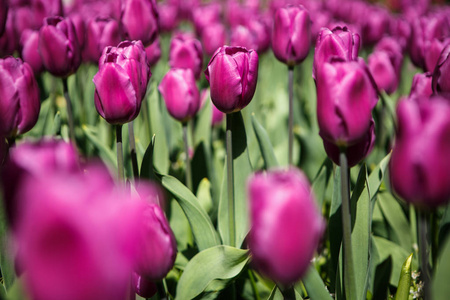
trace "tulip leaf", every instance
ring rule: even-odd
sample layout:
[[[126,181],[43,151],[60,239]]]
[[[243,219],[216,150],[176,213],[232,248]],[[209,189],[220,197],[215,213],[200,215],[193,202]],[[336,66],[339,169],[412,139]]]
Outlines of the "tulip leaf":
[[[295,290],[294,289],[295,295],[295,299],[293,299],[289,297],[285,297],[277,286],[274,286],[273,290],[272,288],[272,291],[267,300],[282,300],[286,299],[297,300],[301,300],[303,299],[299,293]]]
[[[307,272],[302,279],[302,281],[304,285],[310,299],[316,299],[327,300],[327,299],[331,300],[332,298],[329,293],[325,286],[325,285],[316,269],[312,266],[310,266]]]
[[[88,139],[95,147],[98,151],[101,158],[107,165],[112,166],[117,169],[117,162],[116,157],[112,150],[107,147],[102,143],[101,143],[99,137],[98,139],[97,129],[91,126],[87,125],[82,125],[82,129]]]
[[[334,280],[335,278],[334,274],[337,274],[340,250],[342,238],[342,227],[341,196],[341,183],[340,168],[338,165],[335,170],[333,186],[333,192],[328,223],[330,250],[331,259],[330,260],[330,272],[331,286],[337,288]]]
[[[312,189],[313,191],[319,208],[322,208],[326,193],[329,181],[330,181],[331,176],[333,168],[333,165],[331,161],[327,157],[322,164],[320,168],[312,182]]]
[[[235,235],[236,247],[240,248],[248,232],[249,228],[246,183],[248,178],[252,172],[252,168],[249,157],[247,146],[247,141],[244,123],[240,112],[236,112],[231,115],[232,127],[232,150],[233,158],[234,180],[235,220],[235,227],[236,233]],[[223,243],[230,246],[229,229],[228,204],[226,174],[227,169],[225,166],[218,212],[218,227]]]
[[[61,127],[61,116],[59,110],[55,115],[53,124],[52,135],[57,135],[59,131],[60,133]]]
[[[211,127],[212,111],[210,98],[208,97],[205,102],[201,110],[197,116],[194,132],[195,142],[194,148],[202,141],[209,147],[211,140]]]
[[[202,251],[193,257],[186,266],[183,273],[178,282],[177,287],[177,299],[181,300],[186,299],[193,299],[202,293],[218,294],[233,278],[240,274],[249,261],[248,251],[239,249],[232,247],[223,245],[219,245]]]
[[[440,247],[441,246],[443,246],[446,238],[449,236],[450,228],[450,204],[448,204],[445,209],[445,211],[440,222],[439,235],[438,239]]]
[[[11,247],[10,240],[7,235],[8,229],[6,214],[3,203],[4,203],[0,192],[0,269],[3,283],[0,288],[3,291],[9,291],[13,284],[15,280],[15,273],[13,263],[10,256]]]
[[[154,134],[144,154],[140,170],[141,170],[140,177],[154,180],[156,179],[153,168],[153,156],[155,144],[155,136]]]
[[[169,175],[160,175],[162,184],[177,200],[184,212],[190,224],[194,237],[196,243],[200,251],[220,244],[220,241],[216,231],[209,217],[200,204],[198,200],[192,192],[177,179]]]
[[[448,299],[450,294],[450,286],[448,283],[448,279],[450,276],[450,238],[447,238],[443,244],[442,249],[438,258],[436,266],[435,272],[432,279],[432,299],[437,300],[441,300]]]
[[[388,256],[380,263],[376,266],[374,280],[373,295],[373,299],[389,299],[388,295],[389,291],[389,279],[392,272],[392,257]]]
[[[261,125],[256,118],[253,113],[251,117],[254,131],[259,144],[260,150],[264,160],[265,165],[265,169],[269,169],[271,168],[278,167],[279,165],[274,153],[272,145],[268,135],[265,129]]]
[[[394,300],[409,300],[411,281],[411,267],[413,255],[413,253],[411,253],[411,254],[405,261],[402,266],[400,277],[396,294]]]

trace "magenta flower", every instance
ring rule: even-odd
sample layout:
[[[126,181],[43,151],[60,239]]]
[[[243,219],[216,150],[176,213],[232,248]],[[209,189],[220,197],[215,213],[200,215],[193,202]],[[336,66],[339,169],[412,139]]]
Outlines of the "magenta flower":
[[[450,95],[450,42],[442,51],[433,73],[432,82],[432,88],[435,93],[440,93]]]
[[[193,71],[195,78],[199,78],[202,70],[203,58],[202,47],[200,41],[194,38],[192,34],[188,33],[177,33],[172,39],[170,44],[169,61],[169,66],[172,68],[177,68],[190,69]]]
[[[248,49],[253,49],[257,51],[258,44],[257,43],[256,36],[252,33],[248,27],[242,25],[238,25],[238,26],[233,27],[231,31],[230,42],[230,46],[241,47]]]
[[[287,171],[278,170],[255,174],[248,182],[248,193],[250,209],[251,229],[248,238],[248,243],[252,258],[252,262],[255,268],[274,281],[285,286],[295,283],[304,275],[308,267],[325,229],[325,224],[316,205],[308,180],[302,172],[296,169],[291,169]]]
[[[135,273],[133,273],[132,283],[134,288],[135,293],[144,298],[150,298],[154,296],[157,292],[157,288],[156,284],[152,281],[146,279],[146,278]]]
[[[121,39],[118,22],[111,18],[106,18],[99,17],[90,20],[87,25],[86,32],[86,42],[85,46],[83,50],[83,59],[90,62],[94,63],[98,63],[99,59],[101,56],[104,48],[108,46],[116,46],[120,43]]]
[[[432,85],[432,74],[427,72],[428,73],[419,73],[415,74],[412,81],[411,90],[409,96],[410,99],[417,99],[417,101],[423,101],[423,100],[427,101],[429,97],[433,94]]]
[[[154,42],[145,48],[145,50],[147,57],[148,63],[151,67],[155,65],[159,60],[161,57],[161,50],[160,41],[158,37]]]
[[[202,6],[198,6],[193,9],[192,16],[193,22],[197,35],[201,36],[203,30],[213,24],[221,23],[221,12],[222,10],[220,2],[211,2]]]
[[[178,10],[177,6],[170,3],[164,2],[159,2],[158,5],[159,23],[161,31],[165,32],[169,32],[173,30],[178,24]]]
[[[29,64],[33,71],[35,75],[40,74],[44,69],[41,57],[38,50],[39,35],[39,31],[36,31],[28,29],[22,33],[20,40],[21,56],[23,60]]]
[[[208,56],[212,56],[218,48],[224,46],[227,42],[227,32],[224,25],[221,23],[214,23],[204,28],[202,31],[201,39],[204,51]]]
[[[122,4],[121,22],[125,32],[126,39],[131,40],[140,40],[146,46],[152,43],[156,38],[158,34],[158,14],[155,0],[125,0]]]
[[[9,6],[7,0],[0,0],[0,36],[3,35],[5,29]]]

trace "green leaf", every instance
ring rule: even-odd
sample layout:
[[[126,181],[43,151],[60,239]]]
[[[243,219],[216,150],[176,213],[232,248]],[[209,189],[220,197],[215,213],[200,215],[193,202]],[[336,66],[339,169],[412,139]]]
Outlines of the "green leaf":
[[[140,177],[154,180],[157,178],[156,177],[153,170],[153,156],[155,144],[155,136],[154,134],[144,154],[142,162],[140,169],[141,170]]]
[[[284,299],[294,300],[294,299],[291,299],[291,297],[287,298],[285,297],[277,286],[274,286],[274,287],[271,293],[268,298],[268,300],[286,300]],[[299,293],[294,288],[295,295],[295,300],[300,300],[302,300],[303,299]]]
[[[251,117],[254,131],[259,144],[260,150],[264,160],[265,165],[265,169],[268,169],[279,166],[277,159],[276,159],[272,145],[268,135],[265,129],[261,125],[256,118],[253,113]]]
[[[312,189],[316,198],[317,203],[319,208],[322,208],[324,200],[325,200],[326,191],[332,174],[333,169],[333,165],[331,161],[327,158],[326,158],[322,164],[312,183]]]
[[[337,289],[334,274],[337,274],[338,265],[339,259],[339,255],[341,246],[342,238],[342,230],[341,193],[341,183],[340,168],[338,165],[335,170],[333,186],[333,193],[331,203],[328,225],[330,248],[330,253],[331,257],[330,264],[330,272],[331,286]],[[340,281],[342,284],[342,279]]]
[[[82,125],[82,129],[88,139],[95,147],[98,151],[101,158],[104,162],[110,166],[117,168],[117,161],[116,156],[112,150],[104,145],[105,144],[101,143],[97,133],[97,128],[87,125]]]
[[[211,211],[213,203],[212,204],[211,191],[211,185],[208,179],[204,178],[200,183],[198,187],[197,193],[197,197],[202,208],[208,213]]]
[[[197,198],[192,193],[190,190],[174,177],[167,175],[160,175],[162,184],[177,200],[184,212],[191,226],[195,241],[200,251],[220,244],[220,240],[214,227],[210,219],[199,203]]]
[[[186,299],[192,299],[204,292],[208,293],[219,292],[234,278],[240,273],[247,264],[249,260],[248,251],[228,246],[220,245],[202,251],[193,257],[186,266],[177,286],[177,299],[181,300]]]
[[[378,264],[375,271],[374,286],[373,299],[388,299],[389,287],[389,281],[390,275],[392,271],[392,259],[390,255],[379,264]]]
[[[329,293],[324,284],[319,274],[316,269],[312,266],[310,266],[309,269],[305,275],[302,279],[302,281],[304,285],[310,299],[332,300],[332,298]]]
[[[252,172],[252,167],[249,158],[245,128],[242,116],[240,112],[236,112],[231,115],[232,121],[232,150],[233,158],[234,180],[235,211],[236,247],[240,248],[248,232],[249,228],[246,185],[248,178]],[[225,166],[218,214],[218,228],[224,245],[225,244],[230,244],[229,236],[228,203],[226,177],[226,168]]]
[[[156,141],[154,147],[154,166],[157,171],[162,174],[168,174],[170,161],[169,160],[169,150],[167,142],[166,130],[165,125],[163,121],[162,114],[162,110],[158,96],[158,93],[155,85],[153,92],[148,99],[148,103],[152,135],[155,135]]]
[[[61,118],[59,110],[55,115],[53,124],[52,135],[57,135],[58,131],[59,133],[61,129]]]
[[[411,253],[411,254],[405,261],[402,266],[400,277],[396,294],[394,300],[409,300],[411,281],[411,268],[413,253]]]
[[[210,98],[206,99],[204,106],[201,111],[197,115],[197,122],[195,123],[195,127],[194,132],[196,146],[195,144],[193,148],[195,149],[198,144],[203,141],[206,146],[210,148],[211,140],[211,133],[212,129],[211,127],[212,111]]]
[[[447,238],[443,246],[437,262],[435,272],[432,279],[432,295],[431,299],[438,300],[445,300],[449,298],[450,292],[450,286],[448,280],[450,277],[450,238]]]
[[[390,152],[388,155],[387,154],[372,172],[371,172],[369,177],[368,180],[369,192],[371,196],[371,201],[373,201],[374,200],[378,190],[379,189],[384,178],[385,172],[391,156]]]
[[[0,193],[0,269],[3,282],[3,285],[0,286],[0,289],[6,292],[11,288],[16,279],[14,267],[12,259],[10,255],[12,246],[11,241],[8,237],[8,226],[4,204],[2,193]]]

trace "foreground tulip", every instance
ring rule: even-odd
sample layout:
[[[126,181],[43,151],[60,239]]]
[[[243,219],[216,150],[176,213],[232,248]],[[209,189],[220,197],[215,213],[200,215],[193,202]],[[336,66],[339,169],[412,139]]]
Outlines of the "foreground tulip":
[[[258,56],[256,51],[247,49],[240,47],[235,47],[225,46],[218,49],[211,59],[205,72],[205,75],[210,84],[211,98],[215,106],[221,111],[225,113],[229,113],[239,111],[249,104],[255,92],[258,73]]]
[[[144,45],[146,46],[152,43],[156,38],[158,34],[158,14],[155,0],[125,0],[122,5],[121,22],[124,28],[126,40],[141,40]]]
[[[432,88],[435,93],[444,94],[450,97],[450,42],[442,51],[435,69],[434,70],[432,80]]]
[[[438,97],[426,102],[421,102],[406,100],[400,102],[397,109],[398,127],[395,144],[390,162],[390,168],[391,180],[394,191],[406,201],[420,207],[433,208],[448,203],[450,196],[450,160],[448,155],[450,148],[448,141],[448,134],[450,130],[450,121],[448,117],[450,113],[450,107],[447,100]]]
[[[106,18],[98,17],[94,19],[91,19],[87,25],[86,32],[86,43],[83,52],[83,59],[96,64],[101,56],[103,49],[108,46],[115,46],[119,44],[121,40],[118,22],[111,18]]]
[[[252,255],[252,262],[255,268],[274,281],[285,286],[295,283],[304,275],[317,248],[325,228],[324,222],[316,206],[309,183],[305,175],[295,168],[287,171],[277,170],[256,174],[248,182],[248,193],[250,205],[251,228],[248,239],[249,248]]]
[[[28,131],[36,124],[39,114],[40,109],[39,90],[31,67],[26,63],[22,62],[22,60],[11,57],[0,59],[0,91],[1,95],[0,100],[0,136],[13,138]]]
[[[291,5],[278,9],[275,14],[272,36],[272,48],[276,58],[291,67],[303,61],[308,54],[310,46],[311,24],[309,13],[303,6],[297,5],[296,6]]]
[[[172,68],[176,68],[191,69],[197,79],[199,78],[202,70],[203,56],[202,51],[202,47],[200,41],[196,39],[189,33],[177,33],[172,39],[170,44],[169,61],[169,66]]]
[[[69,18],[55,17],[50,17],[45,19],[43,27],[40,29],[39,40],[39,52],[41,56],[44,67],[52,74],[59,77],[66,77],[72,74],[77,70],[81,63],[81,50],[78,43],[77,37],[73,23]]]

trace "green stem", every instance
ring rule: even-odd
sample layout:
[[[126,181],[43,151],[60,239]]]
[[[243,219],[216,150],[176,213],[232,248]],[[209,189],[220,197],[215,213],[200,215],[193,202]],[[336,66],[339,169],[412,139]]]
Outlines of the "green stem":
[[[343,245],[342,245],[344,253],[343,258],[344,264],[343,268],[344,280],[344,291],[345,299],[356,299],[356,285],[353,261],[351,237],[351,224],[350,201],[349,178],[349,171],[346,154],[345,150],[341,150],[339,160],[340,160],[341,182],[341,187],[342,205],[341,205],[343,233]]]
[[[149,140],[151,143],[152,138],[151,123],[150,124],[149,108],[148,104],[147,99],[143,99],[145,100],[142,103],[142,109],[141,109],[143,116],[144,121],[145,122]]]
[[[185,160],[186,170],[185,177],[186,185],[189,189],[189,190],[193,191],[192,175],[190,159],[189,153],[188,134],[188,127],[187,123],[183,123],[183,136],[185,152]]]
[[[226,114],[226,137],[227,173],[227,185],[228,205],[229,227],[229,231],[230,245],[235,247],[235,214],[234,191],[233,157],[232,152],[232,122],[233,114]]]
[[[430,287],[431,281],[430,279],[428,257],[428,253],[427,224],[427,217],[426,212],[418,210],[418,215],[419,221],[418,219],[419,243],[419,252],[420,262],[421,276],[424,284],[423,287],[423,300],[431,300]]]
[[[282,291],[283,299],[286,300],[294,300],[296,299],[295,295],[295,291],[294,286],[289,286],[291,287],[284,288],[280,288],[281,293]]]
[[[138,179],[139,177],[139,170],[138,166],[136,150],[135,139],[133,124],[133,121],[132,121],[128,123],[129,138],[130,150],[133,174],[135,179]]]
[[[193,117],[190,121],[189,119],[188,125],[190,130],[191,136],[192,147],[195,151],[196,142],[195,137],[195,132],[194,119]]]
[[[158,295],[160,300],[168,300],[168,296],[165,289],[163,281],[161,280],[156,282],[157,290]]]
[[[74,123],[73,110],[71,100],[68,91],[68,87],[67,78],[63,78],[62,80],[63,82],[64,98],[65,96],[67,111],[68,118],[69,132],[69,137],[72,142],[75,143],[75,134]]]
[[[260,300],[261,299],[258,292],[256,284],[255,278],[251,269],[248,269],[248,273],[252,289],[254,295],[254,299],[256,300]]]
[[[123,184],[124,176],[124,167],[123,158],[122,139],[122,124],[117,124],[119,125],[115,125],[116,132],[117,152],[117,160],[118,174],[118,178],[121,184],[122,182]]]
[[[293,73],[294,67],[289,66],[288,69],[288,81],[289,103],[289,111],[288,132],[288,162],[289,166],[292,165],[293,161],[293,137],[294,139],[293,130],[293,78]]]

